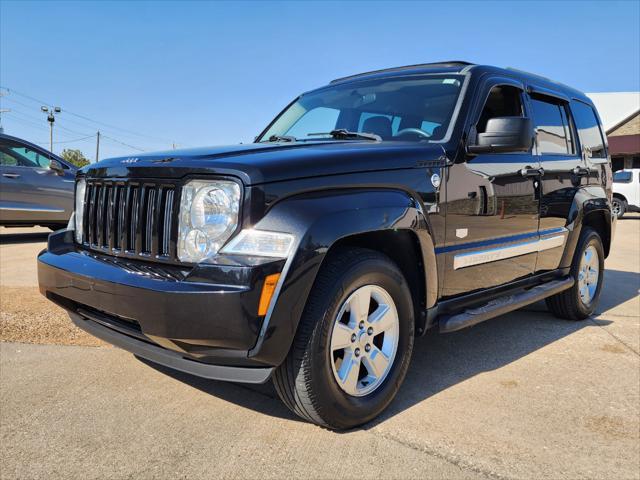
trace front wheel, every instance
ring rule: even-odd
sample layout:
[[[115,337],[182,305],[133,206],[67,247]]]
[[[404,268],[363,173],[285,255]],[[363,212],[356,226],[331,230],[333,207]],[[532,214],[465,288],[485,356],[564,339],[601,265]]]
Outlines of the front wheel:
[[[304,419],[328,428],[345,429],[360,425],[374,418],[384,410],[395,396],[406,375],[413,347],[414,331],[413,303],[406,280],[396,265],[387,257],[377,252],[363,249],[349,249],[332,255],[319,273],[310,295],[291,349],[284,363],[275,370],[273,381],[279,396],[292,411]]]
[[[556,317],[572,320],[582,320],[588,318],[595,311],[602,289],[604,273],[604,252],[600,236],[596,231],[588,227],[584,227],[581,234],[571,267],[571,274],[574,278],[575,282],[572,288],[548,298],[546,302],[548,307]]]

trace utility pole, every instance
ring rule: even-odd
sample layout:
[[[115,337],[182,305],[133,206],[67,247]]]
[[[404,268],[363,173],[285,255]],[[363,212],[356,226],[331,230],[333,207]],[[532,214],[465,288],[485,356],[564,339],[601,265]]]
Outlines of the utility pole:
[[[95,162],[97,163],[99,160],[99,155],[100,137],[100,132],[98,129],[96,137],[96,151]]]
[[[55,114],[59,114],[62,111],[60,107],[53,107],[41,106],[41,111],[47,114],[47,120],[50,125],[50,151],[53,152],[53,128],[55,120]]]

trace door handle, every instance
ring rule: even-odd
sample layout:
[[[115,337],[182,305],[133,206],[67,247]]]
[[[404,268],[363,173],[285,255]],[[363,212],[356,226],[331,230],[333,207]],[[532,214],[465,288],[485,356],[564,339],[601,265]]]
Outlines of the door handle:
[[[545,171],[541,168],[537,168],[537,169],[529,167],[525,167],[520,170],[520,174],[524,177],[532,177],[543,176]]]
[[[16,179],[20,177],[20,175],[19,174],[11,173],[3,173],[2,176],[7,178]]]
[[[574,175],[579,176],[588,176],[590,173],[590,169],[588,168],[577,166],[572,171]]]

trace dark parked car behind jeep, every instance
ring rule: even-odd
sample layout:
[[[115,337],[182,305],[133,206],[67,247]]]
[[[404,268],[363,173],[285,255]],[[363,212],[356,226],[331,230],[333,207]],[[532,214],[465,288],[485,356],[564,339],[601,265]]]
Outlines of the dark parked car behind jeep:
[[[272,378],[281,399],[293,412],[312,422],[333,428],[347,428],[372,420],[393,400],[407,372],[415,337],[432,327],[449,333],[545,298],[555,316],[580,321],[594,312],[602,289],[604,261],[612,240],[611,173],[606,143],[595,108],[584,94],[544,78],[514,70],[453,62],[388,69],[340,79],[296,98],[252,144],[167,152],[106,160],[81,169],[76,186],[75,228],[50,235],[48,250],[39,256],[39,278],[41,293],[68,310],[75,323],[92,334],[154,362],[206,378],[259,383]]]

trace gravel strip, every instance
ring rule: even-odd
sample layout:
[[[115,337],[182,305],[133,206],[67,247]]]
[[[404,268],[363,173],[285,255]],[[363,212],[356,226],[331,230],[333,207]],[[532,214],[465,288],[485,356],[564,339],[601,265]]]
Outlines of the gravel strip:
[[[105,343],[77,328],[71,321],[65,311],[45,298],[36,287],[10,287],[2,286],[0,292],[0,341],[43,344],[95,346],[105,345]]]

